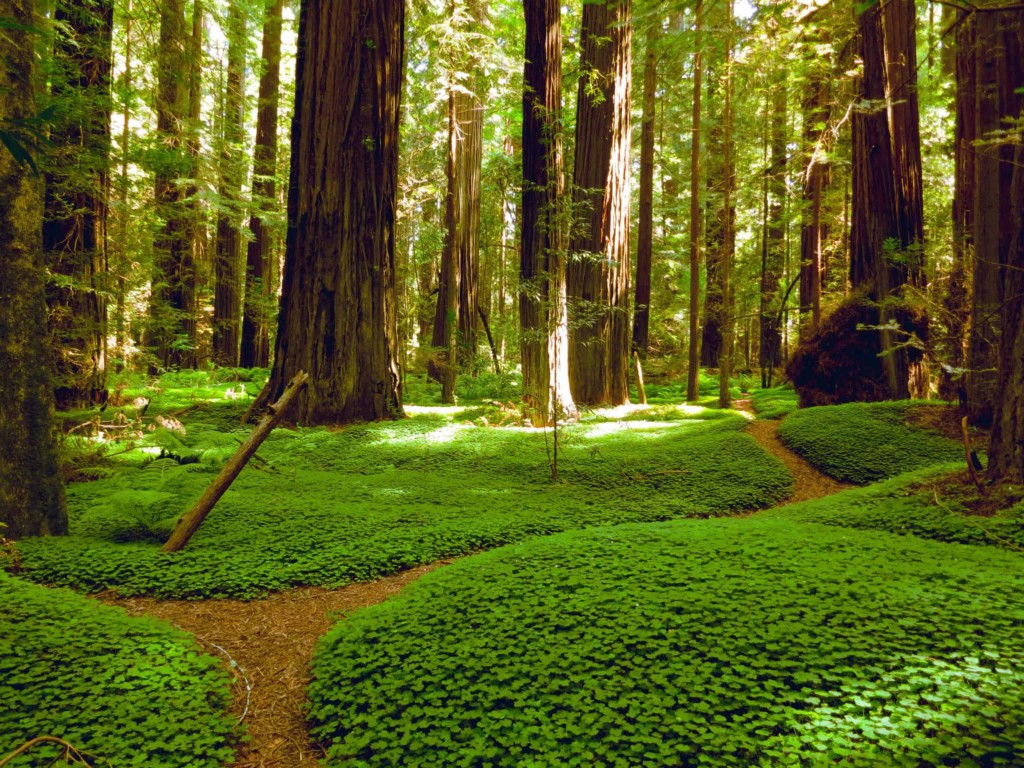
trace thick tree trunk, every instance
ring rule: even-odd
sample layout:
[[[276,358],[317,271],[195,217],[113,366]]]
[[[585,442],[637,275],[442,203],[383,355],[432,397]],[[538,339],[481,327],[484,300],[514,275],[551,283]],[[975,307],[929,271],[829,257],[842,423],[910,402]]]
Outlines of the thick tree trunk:
[[[700,302],[700,281],[699,277],[701,230],[700,184],[701,180],[700,144],[701,140],[701,83],[703,71],[702,54],[703,1],[697,0],[695,11],[695,49],[693,65],[693,86],[690,205],[689,260],[690,277],[689,284],[689,312],[687,401],[693,402],[699,400],[699,328],[698,317]]]
[[[567,300],[565,279],[567,240],[561,128],[561,92],[562,82],[561,7],[558,0],[524,0],[526,26],[523,110],[523,191],[520,263],[520,333],[524,400],[532,418],[543,423],[556,419],[576,418],[578,414],[569,385]]]
[[[281,50],[283,0],[275,0],[268,6],[263,31],[262,56],[265,67],[260,77],[255,142],[253,156],[252,212],[250,218],[251,238],[247,247],[244,308],[240,360],[241,367],[265,367],[269,365],[270,341],[270,308],[276,293],[270,260],[275,256],[275,232],[269,221],[277,207],[277,190],[276,179]]]
[[[113,4],[107,0],[88,5],[61,0],[54,15],[58,24],[54,57],[53,93],[58,115],[51,133],[51,171],[47,173],[43,246],[49,271],[58,281],[48,286],[49,326],[55,362],[55,393],[58,408],[74,408],[105,401],[107,388],[107,310],[103,293],[107,278],[107,216],[109,189],[112,41]]]
[[[831,173],[826,142],[827,133],[826,126],[830,113],[830,72],[828,67],[817,62],[815,54],[816,45],[812,42],[808,47],[808,63],[812,70],[806,82],[802,105],[803,119],[803,149],[805,165],[803,176],[803,209],[802,213],[799,300],[802,326],[813,332],[821,323],[821,280],[823,265],[823,246],[828,236],[829,227],[823,215],[823,199],[831,178]],[[819,44],[824,35],[817,35],[813,40]]]
[[[241,186],[247,172],[242,147],[244,139],[244,82],[246,38],[246,22],[240,6],[234,2],[229,8],[228,29],[228,53],[226,87],[224,97],[223,127],[219,191],[221,206],[217,221],[215,272],[216,276],[213,328],[213,345],[214,359],[219,365],[235,367],[239,364],[242,302],[241,221]]]
[[[646,359],[649,342],[652,260],[653,250],[653,212],[655,129],[657,86],[657,60],[656,49],[659,36],[660,18],[656,24],[652,23],[647,32],[644,71],[641,135],[637,255],[632,341],[633,349],[642,359]]]
[[[157,61],[157,132],[165,150],[155,162],[155,200],[158,212],[165,222],[155,239],[156,263],[150,307],[150,326],[149,342],[159,364],[165,368],[175,367],[186,368],[194,366],[196,341],[196,302],[195,271],[187,209],[179,179],[192,177],[194,170],[183,145],[183,125],[187,113],[189,60],[187,56],[183,0],[167,0],[160,5],[160,31]]]
[[[630,210],[631,6],[629,0],[607,0],[584,5],[581,56],[581,77],[578,90],[574,176],[574,205],[582,220],[569,246],[572,257],[568,270],[568,291],[572,313],[570,328],[570,376],[574,400],[578,403],[619,405],[628,401],[628,376],[630,356],[628,302],[630,269],[629,248]]]
[[[705,205],[705,270],[704,319],[702,326],[700,353],[700,364],[704,367],[717,367],[722,348],[722,312],[724,305],[722,261],[725,244],[725,221],[726,211],[722,199],[724,188],[724,112],[716,101],[724,81],[724,67],[720,69],[709,62],[707,69],[708,79],[704,122],[711,124],[708,131],[707,156],[704,170],[707,195]]]
[[[11,538],[67,532],[67,516],[52,421],[54,401],[51,376],[52,359],[47,341],[45,293],[41,235],[43,215],[42,185],[29,168],[16,163],[7,149],[0,151],[0,280],[0,416],[0,525],[0,534]],[[39,26],[31,0],[0,0],[0,17],[14,23],[0,35],[0,119],[6,125],[35,117],[35,36],[29,30]]]
[[[288,213],[288,230],[283,289],[272,377],[252,408],[255,413],[277,399],[293,376],[303,369],[310,374],[310,383],[296,399],[291,418],[306,425],[392,418],[402,415],[396,343],[397,322],[394,298],[394,230],[404,29],[403,0],[360,0],[344,6],[305,0],[301,6]]]
[[[460,191],[458,187],[457,169],[458,141],[458,119],[456,113],[456,90],[453,82],[449,85],[448,104],[448,149],[446,167],[447,185],[444,216],[445,240],[442,252],[432,340],[433,353],[427,373],[440,382],[442,389],[442,402],[448,404],[455,403],[455,387],[458,367],[457,352],[457,335],[459,323],[460,268],[458,234],[458,215]]]

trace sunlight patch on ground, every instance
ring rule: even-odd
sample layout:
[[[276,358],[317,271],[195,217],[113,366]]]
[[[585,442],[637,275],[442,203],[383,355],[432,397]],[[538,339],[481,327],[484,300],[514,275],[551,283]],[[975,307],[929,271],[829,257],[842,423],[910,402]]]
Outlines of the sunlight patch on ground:
[[[685,422],[677,421],[673,422],[665,421],[631,421],[629,422],[606,422],[593,425],[587,428],[586,433],[588,437],[603,437],[612,434],[628,431],[673,428],[683,426]]]
[[[403,408],[407,415],[415,416],[422,415],[445,416],[456,416],[463,412],[466,408],[462,406],[453,405],[449,406],[428,406],[404,404]]]

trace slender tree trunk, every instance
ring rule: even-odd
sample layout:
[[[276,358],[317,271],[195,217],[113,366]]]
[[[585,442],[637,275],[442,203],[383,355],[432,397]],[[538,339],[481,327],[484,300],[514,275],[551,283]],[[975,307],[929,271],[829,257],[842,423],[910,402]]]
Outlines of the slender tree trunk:
[[[109,189],[112,44],[113,4],[107,0],[88,5],[61,0],[57,5],[55,19],[58,23],[54,56],[53,93],[58,116],[51,132],[51,169],[46,178],[45,217],[42,242],[50,273],[59,280],[47,288],[51,342],[55,356],[55,393],[58,408],[74,408],[105,401],[107,372],[107,312],[104,291],[107,281],[107,218]]]
[[[830,67],[816,62],[815,49],[826,38],[822,32],[813,37],[808,45],[808,64],[811,68],[803,98],[803,143],[805,166],[803,177],[803,204],[801,234],[801,249],[799,297],[802,326],[813,333],[821,323],[821,280],[823,265],[823,246],[828,236],[828,225],[823,216],[823,200],[831,177],[826,128],[830,113]]]
[[[67,532],[67,516],[53,423],[52,361],[47,340],[45,287],[42,254],[43,188],[38,178],[5,149],[0,152],[0,282],[0,420],[0,520],[2,535],[12,538]],[[31,0],[0,0],[0,17],[14,23],[0,35],[0,73],[5,87],[0,90],[0,119],[7,125],[35,117],[35,34],[27,31],[40,25]]]
[[[655,129],[657,86],[657,55],[656,50],[660,34],[659,21],[650,25],[647,32],[644,71],[640,164],[637,258],[632,341],[633,349],[642,359],[646,359],[649,343],[649,335],[653,241],[653,212]]]
[[[520,269],[520,329],[524,400],[533,418],[541,420],[576,418],[578,413],[570,391],[568,364],[568,326],[565,269],[567,242],[561,130],[561,92],[562,82],[561,7],[558,0],[525,0],[526,41],[524,76],[523,122],[523,191]]]
[[[119,239],[116,248],[117,260],[113,270],[116,275],[116,303],[114,327],[116,352],[118,363],[118,371],[124,365],[126,356],[126,341],[129,324],[126,314],[127,274],[131,262],[128,245],[128,222],[129,218],[128,203],[130,187],[130,180],[128,171],[131,116],[131,96],[133,85],[133,0],[127,0],[124,28],[125,61],[123,80],[124,95],[120,153],[121,157],[119,186],[118,190],[120,207],[118,222]]]
[[[786,248],[786,231],[784,209],[786,194],[786,176],[787,102],[784,72],[778,72],[771,90],[771,100],[769,138],[770,161],[767,170],[767,188],[769,192],[764,239],[760,293],[760,344],[759,359],[763,386],[771,386],[773,369],[781,364],[782,332],[779,322],[780,283],[783,277]]]
[[[179,179],[191,177],[194,170],[187,154],[183,149],[183,129],[188,102],[187,75],[190,65],[186,54],[184,0],[165,0],[160,6],[160,34],[157,61],[157,131],[165,150],[155,162],[155,204],[165,223],[155,239],[156,263],[151,301],[150,342],[158,362],[163,368],[194,366],[196,343],[195,326],[196,310],[195,266],[189,238],[188,213]]]
[[[706,191],[705,212],[705,281],[704,308],[700,350],[700,363],[702,367],[717,367],[721,355],[723,338],[722,315],[724,304],[722,262],[725,245],[726,211],[722,198],[724,190],[724,112],[716,100],[720,98],[724,79],[724,68],[717,65],[713,57],[707,64],[707,89],[704,112],[704,122],[710,124],[707,134],[707,150],[704,170]]]
[[[454,80],[449,84],[448,105],[448,149],[446,167],[447,186],[444,212],[445,240],[442,255],[432,342],[434,353],[431,359],[432,363],[428,370],[442,385],[442,403],[455,403],[455,386],[458,367],[457,354],[457,334],[459,323],[460,265],[459,260],[458,225],[459,193],[457,169],[458,141],[458,119],[456,113],[456,94]]]
[[[357,0],[346,6],[303,0],[300,15],[288,211],[288,227],[283,290],[273,366],[269,383],[253,406],[256,413],[277,399],[293,376],[303,370],[310,374],[310,383],[296,399],[294,421],[306,425],[392,418],[402,415],[396,336],[394,226],[404,34],[404,3],[400,0]]]
[[[568,291],[574,318],[570,326],[570,375],[575,402],[593,405],[604,403],[618,405],[628,401],[628,377],[630,354],[628,313],[630,201],[631,10],[630,0],[605,0],[584,5],[581,56],[581,76],[578,92],[575,150],[574,209],[580,210],[581,223],[569,246],[573,256],[568,269]]]
[[[723,154],[723,202],[724,218],[723,249],[721,262],[722,290],[723,297],[721,315],[722,337],[722,347],[718,363],[720,371],[719,406],[725,408],[730,406],[729,378],[732,370],[734,327],[732,308],[734,303],[731,291],[731,278],[735,252],[735,209],[733,201],[736,183],[735,168],[733,158],[733,124],[734,120],[732,103],[733,91],[732,69],[733,53],[733,0],[726,0],[726,56],[724,74]]]
[[[277,239],[270,221],[277,206],[277,191],[276,178],[280,79],[283,0],[273,0],[268,7],[263,29],[262,57],[264,68],[260,77],[255,142],[253,154],[252,212],[250,218],[251,238],[247,247],[244,309],[240,361],[241,367],[265,367],[269,365],[270,341],[270,307],[276,293],[270,261],[274,256]]]
[[[701,83],[703,70],[702,57],[703,38],[702,34],[703,18],[703,0],[697,0],[695,12],[695,51],[694,56],[691,163],[690,244],[689,351],[687,388],[687,400],[692,402],[699,400],[699,331],[698,316],[700,300],[700,282],[699,278],[701,227],[700,187],[701,179],[700,145],[701,135]]]
[[[217,236],[215,270],[216,274],[213,331],[214,360],[221,366],[238,366],[241,338],[242,290],[241,231],[241,186],[247,170],[242,149],[244,138],[244,83],[246,36],[246,22],[240,6],[233,2],[229,9],[227,34],[228,38],[228,56],[220,174],[219,192],[221,207],[217,222]]]

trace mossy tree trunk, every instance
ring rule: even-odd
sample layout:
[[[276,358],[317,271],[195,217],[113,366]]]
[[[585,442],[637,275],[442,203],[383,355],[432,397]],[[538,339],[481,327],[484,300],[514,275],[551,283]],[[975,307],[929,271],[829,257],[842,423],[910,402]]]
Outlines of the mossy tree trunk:
[[[283,0],[273,0],[268,7],[263,30],[262,56],[264,68],[260,77],[255,142],[253,156],[252,212],[250,218],[251,239],[247,248],[244,306],[241,340],[240,365],[244,367],[265,367],[269,365],[270,341],[270,303],[275,294],[270,261],[274,254],[275,236],[269,219],[276,208],[276,180],[279,94],[280,80]]]
[[[632,58],[631,3],[627,0],[604,0],[583,5],[580,80],[578,90],[573,194],[578,224],[570,242],[571,259],[567,271],[567,288],[571,310],[570,333],[570,377],[574,400],[579,403],[619,405],[628,401],[628,376],[630,353],[628,304],[630,269],[629,239],[630,223],[631,62]]]
[[[397,348],[397,320],[394,294],[395,208],[404,35],[404,0],[358,0],[349,4],[303,0],[300,14],[285,266],[274,363],[269,383],[253,406],[257,412],[276,400],[299,370],[310,373],[310,384],[297,396],[290,418],[306,425],[392,418],[402,415]]]
[[[52,93],[57,116],[51,134],[52,147],[46,179],[45,220],[43,227],[43,246],[52,280],[47,289],[51,341],[55,362],[55,391],[58,408],[81,407],[105,401],[107,386],[106,302],[103,297],[107,272],[107,218],[109,187],[112,42],[113,3],[108,0],[88,3],[61,1],[54,16],[57,22]]]
[[[52,361],[47,336],[45,290],[42,253],[43,191],[41,182],[27,167],[17,164],[5,147],[0,150],[0,342],[0,478],[0,523],[4,523],[3,535],[15,538],[34,535],[59,534],[67,532],[67,517],[53,429]],[[32,0],[0,0],[0,16],[15,23],[0,36],[0,119],[8,126],[35,116],[35,36],[27,30],[39,25]]]
[[[570,390],[568,363],[568,327],[565,265],[567,246],[567,221],[561,128],[562,69],[561,8],[559,0],[524,0],[526,27],[523,108],[523,191],[520,263],[520,335],[524,400],[532,418],[544,423],[553,418],[575,418],[579,415]]]

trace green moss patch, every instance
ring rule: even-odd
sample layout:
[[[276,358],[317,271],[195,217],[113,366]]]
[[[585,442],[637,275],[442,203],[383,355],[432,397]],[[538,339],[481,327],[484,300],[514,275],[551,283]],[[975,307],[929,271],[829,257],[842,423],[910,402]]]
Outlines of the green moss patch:
[[[759,418],[774,420],[781,419],[797,410],[799,406],[799,397],[790,385],[782,385],[776,387],[757,389],[752,394],[752,405]]]
[[[129,617],[125,612],[64,590],[52,590],[29,584],[0,572],[0,758],[35,736],[57,736],[101,760],[98,764],[120,766],[222,766],[232,758],[237,724],[223,712],[229,701],[228,677],[216,660],[201,653],[190,636],[153,619]],[[39,747],[13,761],[12,767],[47,766],[54,764],[56,748]]]
[[[171,597],[256,596],[267,591],[299,585],[335,585],[371,579],[420,564],[522,540],[528,537],[595,525],[712,516],[769,506],[788,494],[792,483],[784,467],[742,431],[746,419],[730,411],[667,406],[645,412],[632,410],[629,422],[599,417],[559,432],[559,482],[551,483],[552,432],[482,427],[462,419],[459,409],[421,409],[413,419],[335,429],[277,430],[226,494],[183,553],[163,555],[157,549],[177,517],[197,499],[245,432],[218,432],[217,424],[189,423],[185,432],[158,430],[159,448],[179,457],[156,459],[138,467],[125,467],[107,479],[68,487],[72,537],[20,541],[27,578],[89,591],[113,588],[123,593]]]
[[[391,601],[359,613],[334,628],[317,650],[310,696],[313,729],[329,750],[329,765],[802,766],[1002,766],[1021,765],[1024,753],[1024,561],[1015,554],[786,521],[753,519],[678,522],[591,530],[538,539],[464,560],[431,574]]]
[[[778,433],[785,444],[823,472],[843,482],[866,484],[929,466],[957,460],[964,453],[961,445],[934,432],[915,428],[906,424],[908,413],[915,409],[932,405],[922,401],[899,401],[878,403],[858,403],[802,409],[792,414],[780,425]]]

